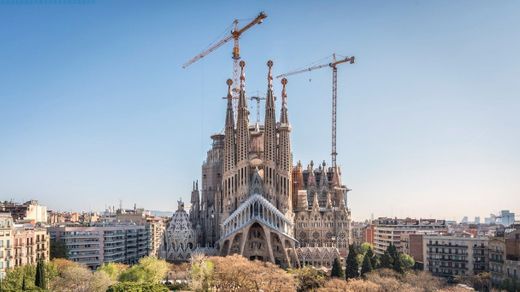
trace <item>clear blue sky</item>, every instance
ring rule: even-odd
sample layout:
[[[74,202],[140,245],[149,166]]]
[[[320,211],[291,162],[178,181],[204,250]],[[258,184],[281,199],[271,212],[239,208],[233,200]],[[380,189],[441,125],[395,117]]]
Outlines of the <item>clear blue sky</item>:
[[[241,41],[242,55],[247,64],[247,88],[251,94],[266,91],[266,60],[273,59],[275,74],[298,68],[336,52],[357,57],[357,64],[339,68],[339,113],[338,162],[342,165],[344,182],[353,189],[349,201],[354,219],[382,216],[442,217],[459,220],[464,215],[481,217],[504,208],[520,212],[520,1],[287,1],[249,1],[245,4],[234,1],[117,1],[60,1],[65,3],[22,4],[30,1],[20,1],[0,1],[0,199],[24,200],[34,198],[53,209],[100,210],[106,205],[117,205],[120,198],[128,208],[135,203],[148,209],[175,210],[178,197],[188,200],[192,181],[200,176],[200,166],[210,145],[209,135],[222,129],[224,120],[226,81],[232,73],[231,44],[227,45],[185,70],[180,66],[216,39],[235,18],[252,18],[262,9],[269,15],[265,22],[244,35]],[[331,72],[324,69],[289,78],[288,93],[294,158],[304,162],[330,160],[330,118]]]

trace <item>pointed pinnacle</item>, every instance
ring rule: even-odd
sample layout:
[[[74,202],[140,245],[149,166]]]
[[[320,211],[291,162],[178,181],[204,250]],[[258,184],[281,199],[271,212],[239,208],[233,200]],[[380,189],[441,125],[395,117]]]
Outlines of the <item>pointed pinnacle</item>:
[[[282,97],[284,104],[285,102],[285,100],[287,96],[286,93],[286,85],[288,82],[286,78],[283,78],[281,81],[282,87],[283,85],[282,90]]]
[[[246,85],[244,84],[245,82],[245,73],[244,69],[245,65],[245,61],[241,60],[239,64],[241,68],[240,81],[240,88],[242,88]]]
[[[228,86],[228,93],[227,97],[228,99],[232,98],[232,91],[231,87],[233,83],[232,79],[228,79],[226,82],[226,83]]]
[[[268,84],[269,88],[272,88],[272,82],[273,78],[272,75],[272,71],[273,61],[271,60],[270,59],[267,63],[268,69],[269,67],[268,72]]]

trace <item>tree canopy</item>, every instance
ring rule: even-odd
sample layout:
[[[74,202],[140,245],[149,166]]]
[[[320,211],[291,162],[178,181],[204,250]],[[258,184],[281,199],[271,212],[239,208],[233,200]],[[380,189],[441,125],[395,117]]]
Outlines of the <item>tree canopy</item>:
[[[337,258],[335,258],[333,262],[331,273],[331,277],[342,278],[346,277],[345,276],[344,272],[339,259]]]
[[[346,263],[346,280],[351,279],[359,277],[359,266],[356,257],[357,256],[356,251],[353,245],[349,245],[349,252],[347,256]]]
[[[367,273],[371,272],[373,269],[372,265],[371,264],[371,260],[368,253],[365,253],[365,254],[362,265],[361,271],[361,275],[363,276]]]
[[[163,279],[164,279],[169,269],[169,265],[166,261],[158,259],[155,257],[145,257],[140,259],[139,263],[121,272],[119,278],[120,282],[135,282],[158,283]]]

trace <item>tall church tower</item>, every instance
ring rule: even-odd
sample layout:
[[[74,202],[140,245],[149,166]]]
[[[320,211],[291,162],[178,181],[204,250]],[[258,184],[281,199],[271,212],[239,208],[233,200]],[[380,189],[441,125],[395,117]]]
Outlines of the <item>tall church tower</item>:
[[[287,99],[286,89],[287,79],[283,78],[281,82],[282,84],[282,102],[280,122],[278,127],[279,137],[278,159],[279,191],[279,195],[280,209],[284,214],[288,214],[292,213],[292,185],[291,178],[292,162],[290,140],[290,133],[291,129],[288,118]]]
[[[237,119],[236,139],[237,149],[237,161],[235,177],[236,182],[235,185],[236,190],[235,195],[231,202],[232,207],[231,212],[234,211],[243,200],[247,193],[249,182],[249,142],[250,138],[249,131],[249,118],[248,120],[249,113],[246,100],[245,85],[245,73],[244,68],[246,63],[242,60],[240,63],[241,70],[240,85]]]
[[[277,140],[275,112],[275,104],[273,90],[273,86],[272,67],[273,63],[270,59],[267,63],[268,67],[268,84],[265,109],[265,117],[264,121],[265,125],[264,138],[264,182],[266,190],[267,199],[278,208],[280,208],[279,198],[275,196],[277,176],[276,170]]]
[[[220,218],[221,220],[229,215],[229,203],[234,193],[234,187],[235,183],[234,176],[234,171],[236,164],[235,141],[235,130],[234,115],[232,101],[233,96],[231,90],[232,80],[228,78],[227,82],[228,88],[225,126],[224,149],[223,169],[222,190],[218,204],[219,213],[223,214]]]
[[[200,197],[198,185],[198,181],[194,181],[191,196],[191,204],[189,216],[190,216],[190,220],[192,223],[194,229],[199,222],[200,216]]]

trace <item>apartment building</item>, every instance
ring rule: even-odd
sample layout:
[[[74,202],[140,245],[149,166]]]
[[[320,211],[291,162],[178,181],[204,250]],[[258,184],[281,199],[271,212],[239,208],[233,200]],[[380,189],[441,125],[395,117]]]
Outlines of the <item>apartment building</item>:
[[[14,221],[16,222],[24,220],[33,223],[47,223],[47,207],[39,204],[37,200],[31,200],[22,204],[10,201],[0,202],[0,212],[10,213]]]
[[[149,246],[150,255],[158,257],[161,245],[163,241],[163,235],[165,231],[165,224],[163,219],[159,217],[147,218],[147,225],[146,225],[149,230],[150,237]]]
[[[374,252],[377,254],[382,255],[387,249],[389,245],[394,245],[400,253],[405,251],[404,240],[405,236],[409,234],[423,233],[433,233],[438,234],[447,232],[447,227],[444,220],[426,219],[415,219],[407,218],[405,219],[379,218],[373,222],[373,238]]]
[[[27,224],[21,225],[15,224],[12,234],[13,242],[12,240],[13,245],[12,249],[14,266],[22,266],[28,264],[36,264],[39,259],[49,259],[50,245],[49,237],[46,228]]]
[[[367,227],[367,224],[360,222],[352,222],[351,225],[351,240],[352,244],[359,246],[365,242],[364,235],[364,231]]]
[[[100,222],[119,223],[132,223],[146,226],[149,233],[149,254],[153,256],[158,256],[161,245],[164,232],[166,228],[166,224],[163,218],[152,215],[150,211],[147,211],[142,208],[138,208],[134,205],[134,209],[124,209],[120,208],[116,210],[106,210],[103,215],[99,220]]]
[[[93,269],[95,269],[104,263],[113,262],[129,264],[137,263],[140,258],[149,255],[150,234],[148,228],[144,225],[137,225],[133,223],[109,223],[90,226],[60,226],[50,228],[50,234],[52,242],[56,244],[62,244],[65,248],[68,259],[80,263],[84,264]]]
[[[13,218],[10,213],[0,213],[0,278],[4,276],[7,269],[30,264],[36,264],[39,259],[48,260],[50,247],[49,242],[49,237],[46,228],[38,225],[30,224],[15,224]]]
[[[5,271],[13,266],[12,261],[12,238],[14,223],[10,213],[0,213],[0,278],[3,278],[5,275]]]
[[[489,242],[487,237],[474,237],[458,235],[423,235],[423,248],[424,270],[429,271],[434,275],[449,278],[453,278],[459,275],[463,276],[468,275],[475,275],[488,270],[488,244]]]
[[[506,257],[506,250],[505,239],[503,234],[489,239],[488,247],[489,251],[489,270],[491,277],[492,283],[495,285],[499,284],[503,281],[504,269],[504,265]]]
[[[497,287],[507,280],[514,283],[520,283],[520,226],[516,226],[516,229],[506,232],[497,234],[495,237],[490,238],[489,243],[489,270],[492,282]]]

